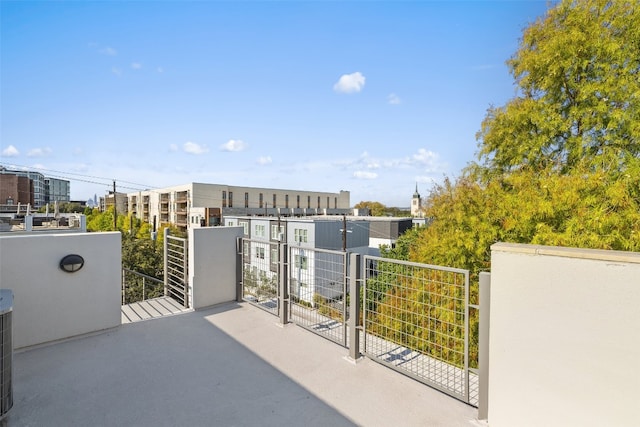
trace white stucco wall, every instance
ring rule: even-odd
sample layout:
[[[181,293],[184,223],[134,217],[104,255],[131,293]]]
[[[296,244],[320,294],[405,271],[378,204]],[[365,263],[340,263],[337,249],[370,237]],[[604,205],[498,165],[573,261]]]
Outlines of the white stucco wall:
[[[236,259],[237,253],[236,244],[237,238],[243,236],[243,227],[205,227],[189,229],[189,278],[191,307],[198,309],[225,302],[236,300],[236,285],[238,281],[236,274]]]
[[[0,287],[12,290],[14,295],[13,318],[14,348],[21,348],[111,328],[121,324],[121,234],[117,232],[107,233],[77,233],[34,235],[14,235],[0,236]],[[85,259],[84,268],[74,273],[66,273],[59,268],[59,261],[67,254],[79,254]]]
[[[636,368],[640,357],[640,253],[570,249],[527,245],[497,244],[492,246],[488,422],[491,427],[514,426],[637,426],[639,422],[638,407],[640,400],[640,371]]]

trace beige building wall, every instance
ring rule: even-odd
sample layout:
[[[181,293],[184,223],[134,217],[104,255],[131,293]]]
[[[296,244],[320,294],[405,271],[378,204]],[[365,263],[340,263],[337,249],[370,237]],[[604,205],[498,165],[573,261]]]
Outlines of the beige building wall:
[[[640,397],[640,371],[636,368],[640,357],[640,253],[575,249],[499,243],[492,246],[492,269],[491,273],[488,422],[491,427],[536,426],[637,426]]]
[[[272,208],[276,207],[293,209],[297,208],[304,209],[309,206],[313,209],[317,209],[319,203],[321,209],[350,209],[350,194],[347,190],[335,193],[235,186],[200,183],[190,183],[182,185],[133,193],[128,194],[130,210],[139,218],[151,223],[155,215],[158,225],[165,223],[170,223],[188,227],[192,220],[192,208]],[[186,206],[182,201],[181,196],[187,193],[188,199]],[[275,194],[275,207],[273,202]]]

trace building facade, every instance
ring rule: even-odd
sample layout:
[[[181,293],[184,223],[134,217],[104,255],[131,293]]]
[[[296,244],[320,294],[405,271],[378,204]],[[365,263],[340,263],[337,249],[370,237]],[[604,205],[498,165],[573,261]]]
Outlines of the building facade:
[[[199,183],[191,183],[182,185],[127,194],[129,211],[138,218],[148,223],[169,224],[185,229],[192,227],[220,225],[224,215],[245,215],[284,216],[347,213],[350,207],[350,194],[347,190],[336,193],[264,188],[246,187]]]
[[[50,204],[55,202],[62,203],[66,203],[70,202],[70,182],[66,180],[58,179],[59,178],[44,177],[45,191],[45,202]]]
[[[36,209],[43,207],[48,203],[56,201],[61,202],[70,202],[70,181],[53,178],[45,177],[42,173],[33,171],[11,170],[0,166],[0,177],[13,176],[26,177],[32,181],[32,199],[31,206]]]
[[[290,251],[289,263],[292,267],[291,292],[295,298],[313,304],[315,294],[327,299],[333,299],[343,295],[343,288],[337,285],[343,282],[344,272],[344,265],[338,260],[342,255],[338,253],[344,249],[352,252],[369,253],[369,222],[361,220],[345,220],[339,217],[290,217],[286,218],[235,216],[224,216],[224,226],[243,226],[244,238],[242,251],[244,272],[262,283],[269,282],[277,282],[277,278],[280,243],[286,243]]]
[[[30,204],[34,206],[34,200],[33,181],[28,178],[29,177],[9,174],[0,174],[0,205],[7,205],[11,206],[19,204],[26,205]]]

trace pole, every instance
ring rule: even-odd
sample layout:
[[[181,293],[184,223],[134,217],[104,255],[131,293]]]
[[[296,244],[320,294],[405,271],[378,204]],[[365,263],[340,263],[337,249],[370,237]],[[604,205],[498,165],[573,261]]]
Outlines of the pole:
[[[342,248],[343,252],[346,252],[346,244],[347,232],[346,219],[346,215],[343,215],[343,220],[342,239]]]
[[[114,209],[114,224],[113,222],[114,227],[114,231],[117,231],[117,217],[116,198],[116,182],[117,181],[113,180],[113,189]]]

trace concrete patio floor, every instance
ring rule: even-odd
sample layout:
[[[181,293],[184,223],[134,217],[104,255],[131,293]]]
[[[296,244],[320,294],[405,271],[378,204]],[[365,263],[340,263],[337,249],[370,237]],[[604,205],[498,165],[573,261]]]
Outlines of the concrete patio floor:
[[[128,324],[106,332],[16,353],[14,357],[14,405],[8,416],[8,426],[313,426],[460,426],[479,425],[476,409],[368,359],[354,363],[347,359],[348,350],[295,325],[279,326],[276,317],[246,303],[229,303],[208,309]]]

